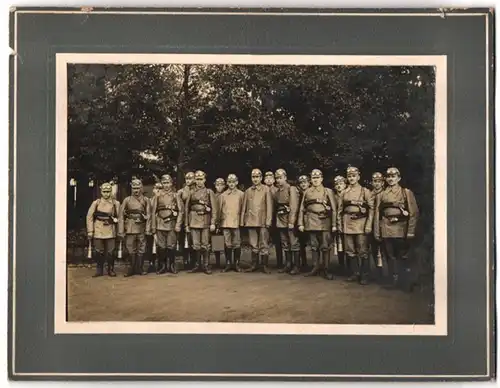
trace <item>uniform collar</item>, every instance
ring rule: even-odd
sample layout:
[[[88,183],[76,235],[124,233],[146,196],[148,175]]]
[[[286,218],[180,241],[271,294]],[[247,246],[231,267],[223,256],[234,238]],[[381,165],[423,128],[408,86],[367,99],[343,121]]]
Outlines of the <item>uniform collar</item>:
[[[290,186],[288,182],[285,182],[283,186],[282,187],[278,186],[278,190],[281,191],[285,189],[288,189],[289,185]]]
[[[394,193],[399,191],[400,189],[401,191],[401,186],[397,183],[393,186],[388,186],[388,189],[389,191]]]
[[[314,186],[312,186],[309,188],[313,191],[319,192],[323,190],[324,186],[322,184],[316,187]]]
[[[261,186],[263,186],[262,183],[257,184],[259,185],[254,185],[253,184],[252,189],[255,190],[261,191],[263,187]]]
[[[195,185],[194,191],[200,191],[206,189],[206,186],[199,188],[196,186]]]

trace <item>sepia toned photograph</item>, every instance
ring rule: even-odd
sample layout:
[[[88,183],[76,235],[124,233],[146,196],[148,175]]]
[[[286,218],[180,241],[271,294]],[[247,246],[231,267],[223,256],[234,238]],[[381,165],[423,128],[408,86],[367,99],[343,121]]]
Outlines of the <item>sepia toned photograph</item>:
[[[318,63],[287,63],[282,59],[274,63],[234,63],[230,59],[217,63],[176,62],[132,63],[105,62],[105,58],[59,62],[66,79],[57,88],[67,93],[62,110],[65,119],[66,187],[64,266],[64,314],[68,323],[144,322],[260,324],[258,332],[272,326],[307,331],[307,327],[321,327],[324,333],[336,328],[392,327],[409,328],[408,334],[416,333],[415,327],[433,328],[436,324],[435,220],[436,170],[436,65],[407,64],[400,58],[395,64],[330,57]]]

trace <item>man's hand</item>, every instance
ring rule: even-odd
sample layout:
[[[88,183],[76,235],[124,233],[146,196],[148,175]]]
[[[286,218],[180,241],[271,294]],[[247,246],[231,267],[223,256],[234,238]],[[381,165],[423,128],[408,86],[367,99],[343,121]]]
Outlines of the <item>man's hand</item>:
[[[272,226],[267,224],[266,224],[265,227],[267,229],[268,229]]]
[[[304,230],[304,226],[299,226],[299,230],[300,232],[304,232],[305,228]]]
[[[151,231],[151,235],[155,235],[156,233],[156,229],[152,229]]]
[[[376,241],[381,242],[382,240],[382,239],[379,235],[375,235],[374,237]]]
[[[186,226],[185,228],[185,232],[188,233],[192,232],[191,231],[189,226]]]
[[[211,224],[213,225],[210,225],[210,231],[213,232],[217,229],[216,228],[215,225]]]
[[[89,239],[87,240],[92,240],[93,238],[93,233],[88,233],[87,238]]]
[[[289,230],[293,230],[294,229],[294,225],[292,224],[288,224],[288,228]]]
[[[175,232],[179,233],[180,231],[181,233],[181,227],[180,226],[176,226],[175,228]]]
[[[411,240],[412,239],[415,237],[413,234],[408,234],[407,237],[407,239]]]
[[[332,233],[336,233],[337,232],[337,228],[334,226],[332,226]]]
[[[367,235],[372,233],[372,228],[370,227],[366,227],[365,230],[365,234],[367,234]]]

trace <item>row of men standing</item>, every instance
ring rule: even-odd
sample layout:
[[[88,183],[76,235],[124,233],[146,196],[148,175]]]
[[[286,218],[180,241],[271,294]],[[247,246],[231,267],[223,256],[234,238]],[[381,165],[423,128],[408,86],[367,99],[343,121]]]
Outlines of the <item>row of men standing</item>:
[[[320,170],[313,170],[310,177],[300,176],[298,188],[288,184],[285,170],[280,169],[274,174],[266,173],[264,185],[262,173],[258,168],[252,171],[252,186],[243,193],[237,188],[238,180],[233,173],[227,177],[227,191],[221,178],[216,181],[216,192],[206,187],[206,175],[201,171],[186,174],[186,186],[177,192],[174,191],[172,178],[168,175],[162,176],[162,188],[150,201],[142,195],[142,183],[138,180],[132,180],[132,195],[126,198],[121,205],[110,197],[111,186],[105,184],[101,187],[102,197],[91,205],[87,218],[88,235],[94,242],[98,263],[96,276],[102,275],[104,262],[108,260],[108,275],[114,276],[112,252],[115,226],[119,239],[123,239],[132,262],[126,275],[144,274],[145,235],[154,234],[157,248],[158,273],[176,272],[175,253],[177,245],[183,247],[184,264],[193,272],[211,273],[209,262],[211,234],[220,231],[224,234],[226,271],[233,269],[240,272],[241,245],[240,228],[247,228],[252,252],[252,266],[245,271],[252,272],[260,269],[269,274],[269,232],[273,235],[278,255],[283,249],[284,259],[277,258],[280,272],[299,273],[304,264],[306,243],[311,248],[314,267],[306,276],[322,274],[327,279],[333,279],[330,251],[332,244],[337,248],[340,263],[346,267],[350,281],[358,281],[362,284],[368,284],[369,252],[371,246],[376,258],[378,250],[383,252],[393,281],[397,281],[401,274],[409,272],[408,259],[409,242],[414,236],[419,210],[412,192],[399,186],[400,174],[396,168],[388,169],[385,179],[388,186],[384,191],[384,177],[379,173],[373,174],[373,192],[359,185],[360,172],[356,167],[348,167],[347,180],[340,176],[335,178],[335,192],[323,186],[323,177]]]

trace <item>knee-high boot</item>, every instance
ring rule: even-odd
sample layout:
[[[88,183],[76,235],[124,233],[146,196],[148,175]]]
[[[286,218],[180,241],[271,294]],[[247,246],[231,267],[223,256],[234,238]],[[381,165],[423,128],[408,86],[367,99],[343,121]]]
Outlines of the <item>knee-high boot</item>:
[[[316,276],[319,272],[321,267],[320,262],[319,255],[319,251],[315,250],[312,250],[312,258],[314,265],[313,269],[309,272],[304,275],[304,276],[308,277],[309,276]]]

